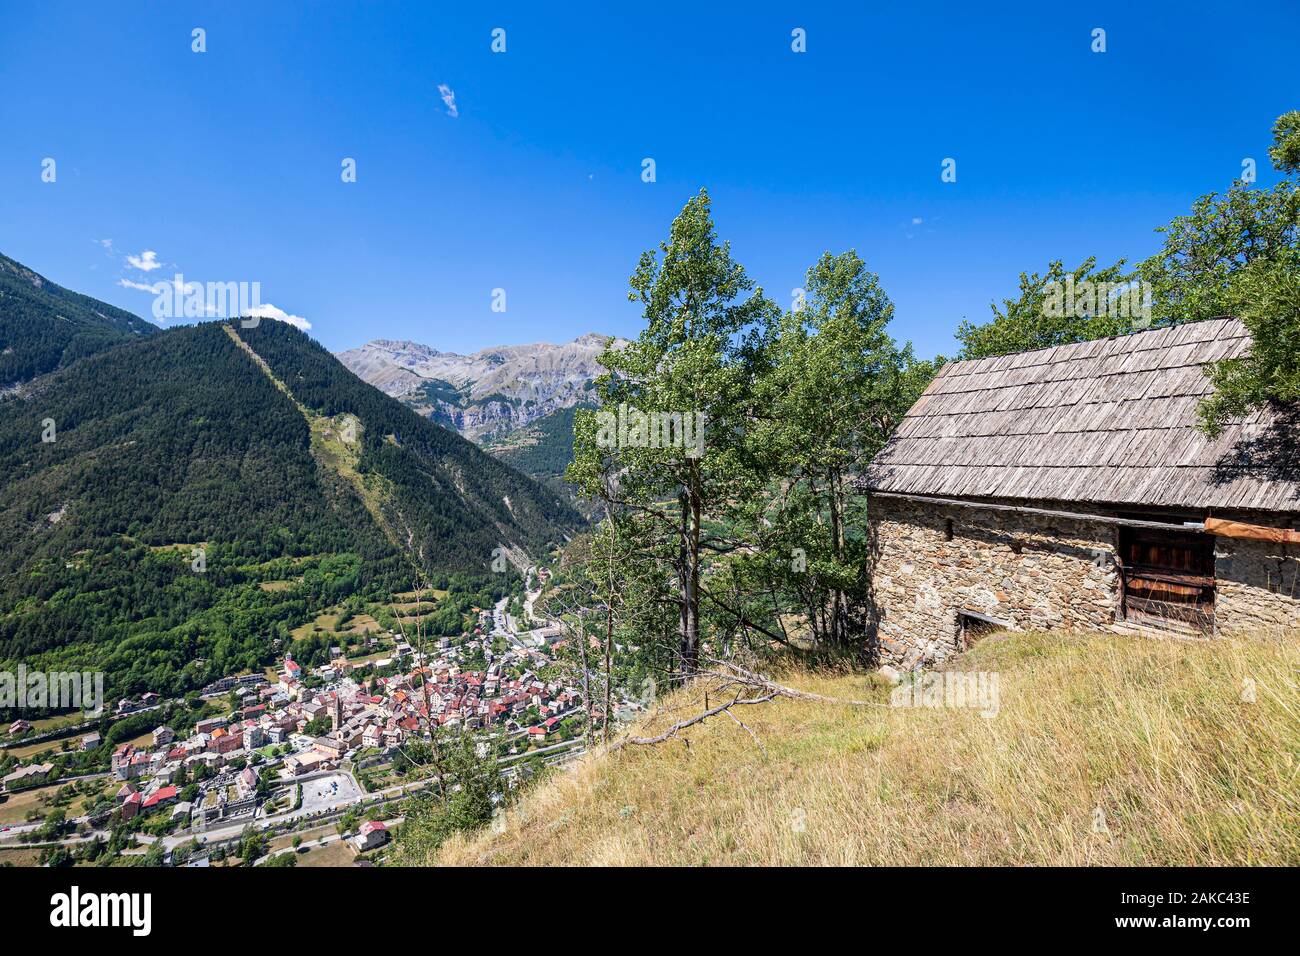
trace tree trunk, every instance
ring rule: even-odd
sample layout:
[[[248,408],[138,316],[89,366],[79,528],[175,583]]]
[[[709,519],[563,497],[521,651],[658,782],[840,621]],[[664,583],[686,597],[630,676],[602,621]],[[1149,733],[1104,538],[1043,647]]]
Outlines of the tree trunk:
[[[594,722],[593,703],[590,686],[590,671],[588,657],[588,638],[583,610],[578,610],[579,631],[578,638],[581,664],[583,673],[582,680],[584,702],[587,717],[586,736],[588,750],[594,749]]]
[[[700,567],[700,545],[702,514],[701,496],[698,487],[697,471],[692,467],[690,492],[688,498],[689,511],[685,546],[686,550],[686,571],[684,585],[682,659],[684,672],[688,676],[694,673],[698,667],[700,600],[699,589]]]
[[[676,565],[679,600],[678,605],[679,619],[678,642],[680,678],[684,678],[689,669],[687,662],[690,651],[689,632],[690,577],[688,540],[689,516],[690,510],[687,490],[684,486],[679,493],[679,502],[678,554]]]
[[[614,599],[614,527],[607,509],[606,518],[610,534],[610,543],[607,564],[609,577],[606,607],[606,629],[604,653],[605,684],[603,726],[603,740],[609,742],[612,723],[612,652],[614,621],[613,603]]]

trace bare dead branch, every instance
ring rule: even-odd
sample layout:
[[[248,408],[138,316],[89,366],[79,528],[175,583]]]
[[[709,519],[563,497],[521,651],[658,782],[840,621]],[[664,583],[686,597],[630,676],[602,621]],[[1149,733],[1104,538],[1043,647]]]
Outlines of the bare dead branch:
[[[609,752],[615,752],[627,746],[651,746],[676,738],[681,731],[717,715],[727,712],[733,707],[757,705],[768,702],[778,696],[775,692],[762,697],[744,699],[738,695],[723,704],[707,708],[694,716],[674,723],[661,734],[651,737],[626,737],[610,746]]]
[[[746,684],[753,688],[769,691],[774,695],[794,699],[852,707],[876,707],[887,708],[889,704],[878,701],[867,701],[833,697],[800,690],[777,683],[743,668],[731,662],[711,659],[712,663],[727,669],[729,673],[712,671],[702,672],[719,678],[731,680]]]
[[[766,749],[762,742],[751,728],[738,718],[730,709],[724,712],[740,727],[747,732],[755,744],[766,758],[767,754]]]

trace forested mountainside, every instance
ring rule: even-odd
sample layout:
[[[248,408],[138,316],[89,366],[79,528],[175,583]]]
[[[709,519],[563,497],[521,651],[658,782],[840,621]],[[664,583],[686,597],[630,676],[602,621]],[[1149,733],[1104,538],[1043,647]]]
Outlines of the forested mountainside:
[[[562,495],[569,496],[571,492],[563,480],[564,472],[573,458],[575,412],[579,409],[594,407],[584,403],[555,411],[498,439],[484,445],[485,449],[510,466],[548,485]]]
[[[261,666],[311,614],[350,598],[376,599],[413,585],[412,551],[441,587],[483,588],[494,549],[504,544],[537,551],[561,537],[579,518],[548,490],[362,382],[304,333],[267,320],[251,330],[224,321],[173,329],[90,356],[30,383],[0,403],[0,467],[7,477],[0,491],[0,660],[46,669],[105,669],[115,691],[186,689],[224,673]]]
[[[126,311],[61,287],[10,258],[0,255],[0,391],[121,342],[157,332],[153,325]]]
[[[364,474],[374,470],[402,493],[397,499],[408,518],[431,530],[425,540],[450,537],[445,563],[453,567],[480,567],[505,533],[522,545],[535,548],[554,536],[557,529],[572,527],[576,517],[569,506],[528,478],[482,451],[472,442],[423,417],[354,376],[330,353],[304,334],[280,323],[264,322],[256,329],[239,331],[301,403],[324,415],[352,414],[358,417],[368,438],[358,469]]]

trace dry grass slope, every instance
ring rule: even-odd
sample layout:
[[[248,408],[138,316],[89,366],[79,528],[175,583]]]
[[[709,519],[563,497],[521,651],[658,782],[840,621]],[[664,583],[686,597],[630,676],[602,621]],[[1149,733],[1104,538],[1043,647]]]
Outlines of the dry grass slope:
[[[725,716],[688,730],[690,747],[677,743],[596,756],[539,784],[506,818],[504,831],[457,838],[427,862],[460,865],[883,865],[1135,865],[1300,864],[1300,644],[1294,638],[1192,643],[1141,638],[1010,633],[988,638],[950,665],[951,669],[1000,673],[1000,713],[986,720],[973,710],[852,708],[784,699],[745,711],[741,716],[763,745]],[[838,697],[889,699],[875,676],[791,673],[783,678],[796,687]],[[648,723],[661,728],[673,718],[662,715]]]

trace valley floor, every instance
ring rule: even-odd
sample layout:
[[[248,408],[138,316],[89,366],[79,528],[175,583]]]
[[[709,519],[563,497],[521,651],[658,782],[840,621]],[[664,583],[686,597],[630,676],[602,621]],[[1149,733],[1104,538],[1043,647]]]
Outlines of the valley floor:
[[[1153,865],[1300,864],[1300,643],[1295,637],[1197,643],[1134,637],[1007,633],[986,638],[947,669],[998,673],[998,713],[984,718],[975,709],[858,707],[785,699],[737,710],[748,731],[723,715],[682,732],[690,740],[588,756],[577,766],[543,781],[495,828],[448,842],[429,863],[468,865]],[[780,676],[789,685],[827,695],[888,703],[891,689],[875,674],[826,675],[792,671]],[[698,711],[698,702],[677,697],[675,712],[649,719],[641,732],[655,731]]]

